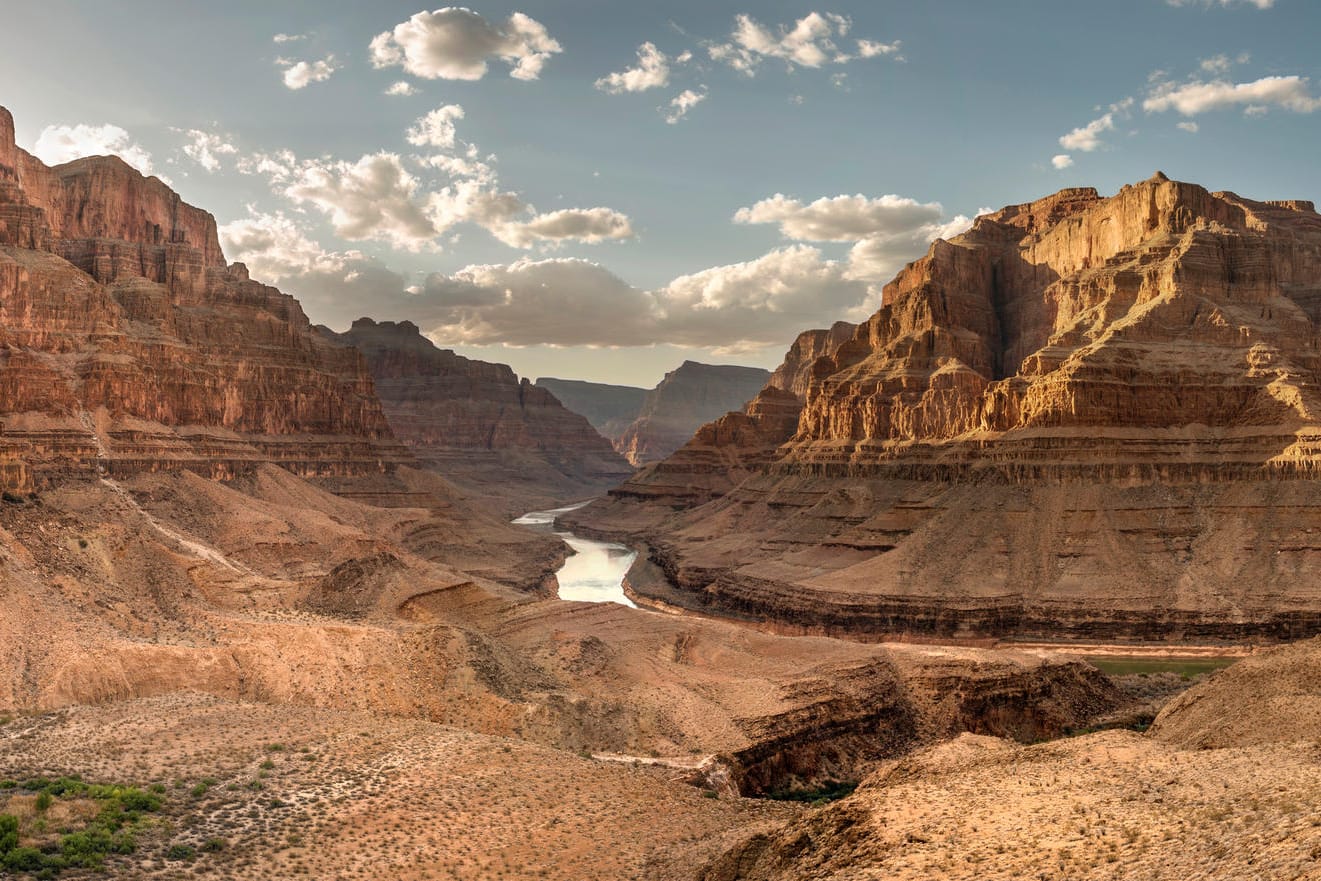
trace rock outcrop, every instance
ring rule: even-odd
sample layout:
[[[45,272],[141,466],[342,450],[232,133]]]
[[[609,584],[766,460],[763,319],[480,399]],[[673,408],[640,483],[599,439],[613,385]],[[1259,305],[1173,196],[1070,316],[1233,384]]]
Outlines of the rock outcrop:
[[[1158,176],[1106,198],[1080,188],[980,217],[968,233],[939,242],[885,287],[883,308],[844,339],[799,341],[778,378],[743,414],[708,425],[681,453],[641,473],[607,502],[574,514],[570,521],[649,545],[672,588],[665,600],[818,632],[873,635],[896,631],[1104,638],[1288,638],[1321,630],[1321,595],[1310,587],[1321,567],[1321,507],[1312,491],[1321,455],[1321,217],[1303,201],[1259,202]]]
[[[728,412],[741,410],[769,379],[769,373],[759,368],[728,365],[709,365],[687,361],[668,373],[656,388],[647,393],[637,416],[615,443],[615,448],[636,466],[662,459],[684,445],[703,424]]]
[[[24,492],[60,476],[185,468],[220,478],[262,462],[275,462],[304,475],[380,473],[409,458],[391,434],[360,355],[318,338],[294,298],[251,280],[242,264],[225,265],[213,216],[185,203],[158,178],[146,178],[116,157],[91,157],[50,168],[15,145],[12,116],[0,107],[0,485]]]
[[[602,492],[630,476],[633,469],[583,417],[565,408],[551,392],[518,378],[508,366],[475,360],[438,348],[410,322],[379,322],[363,317],[342,335],[320,328],[323,335],[363,352],[374,379],[376,390],[395,434],[419,460],[459,485],[507,495],[514,492],[524,509]]]
[[[570,410],[585,417],[599,433],[613,443],[624,433],[640,412],[647,393],[647,389],[575,380],[543,377],[536,380],[536,385],[549,391]]]

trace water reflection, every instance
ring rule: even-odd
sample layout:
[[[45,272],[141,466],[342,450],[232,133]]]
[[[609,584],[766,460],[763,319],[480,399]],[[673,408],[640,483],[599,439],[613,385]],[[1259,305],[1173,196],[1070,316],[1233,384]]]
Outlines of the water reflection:
[[[514,520],[514,524],[525,525],[553,533],[563,539],[574,552],[557,572],[560,599],[594,602],[614,602],[636,608],[635,604],[624,594],[622,584],[624,576],[636,558],[636,552],[623,545],[582,538],[572,533],[553,529],[555,517],[584,506],[587,502],[571,506],[544,511],[530,512]]]

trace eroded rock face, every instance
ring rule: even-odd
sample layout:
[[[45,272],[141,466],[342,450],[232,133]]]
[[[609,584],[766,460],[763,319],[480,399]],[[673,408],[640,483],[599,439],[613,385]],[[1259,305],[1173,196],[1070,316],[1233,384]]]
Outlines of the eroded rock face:
[[[741,410],[769,379],[769,372],[756,368],[726,365],[718,366],[686,361],[679,367],[668,373],[659,385],[647,394],[637,417],[616,442],[615,447],[636,466],[662,459],[684,445],[703,424],[728,412]]]
[[[242,264],[225,265],[212,215],[186,204],[159,179],[146,178],[114,156],[89,158],[49,168],[14,144],[12,118],[0,108],[0,484],[24,491],[58,476],[182,468],[221,478],[259,462],[275,462],[305,475],[381,472],[408,457],[392,436],[359,355],[316,337],[296,300],[273,288],[250,280]]]
[[[613,443],[625,432],[641,410],[647,391],[643,388],[614,385],[584,381],[543,377],[536,381],[536,385],[549,391],[569,409],[584,416],[600,434]]]
[[[410,322],[377,322],[366,318],[355,321],[350,330],[340,335],[321,328],[323,334],[364,354],[387,416],[398,437],[418,458],[459,483],[488,478],[494,492],[506,489],[495,484],[525,480],[543,489],[550,497],[586,495],[612,487],[630,475],[633,469],[583,417],[564,408],[552,393],[517,377],[508,366],[470,359],[437,347]]]
[[[746,411],[706,426],[686,448],[623,486],[612,501],[576,515],[580,523],[645,540],[685,603],[830,633],[927,632],[1159,638],[1294,637],[1321,628],[1321,597],[1310,586],[1321,563],[1321,510],[1313,488],[1321,447],[1321,335],[1321,217],[1306,202],[1259,202],[1158,176],[1106,198],[1080,188],[981,217],[967,234],[935,244],[885,288],[884,307],[844,339],[798,341],[777,378]],[[803,370],[803,349],[821,353]]]

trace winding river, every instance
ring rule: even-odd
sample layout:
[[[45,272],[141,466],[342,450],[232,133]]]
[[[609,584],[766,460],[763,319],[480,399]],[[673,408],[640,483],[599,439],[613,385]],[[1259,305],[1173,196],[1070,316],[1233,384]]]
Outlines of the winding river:
[[[555,534],[567,543],[573,551],[556,574],[559,585],[558,597],[565,600],[593,602],[614,602],[636,608],[635,604],[625,595],[622,584],[625,575],[638,554],[622,544],[596,541],[578,536],[573,533],[556,529],[553,524],[557,516],[583,507],[587,502],[551,510],[530,512],[511,522]]]

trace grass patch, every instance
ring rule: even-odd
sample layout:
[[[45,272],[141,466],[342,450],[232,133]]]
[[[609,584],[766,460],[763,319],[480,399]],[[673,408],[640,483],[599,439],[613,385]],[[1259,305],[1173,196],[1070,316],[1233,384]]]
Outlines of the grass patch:
[[[1228,657],[1212,658],[1179,658],[1131,656],[1126,657],[1114,656],[1086,656],[1083,658],[1109,676],[1123,676],[1166,673],[1174,673],[1188,679],[1225,668],[1239,659]]]
[[[53,878],[65,869],[102,869],[106,856],[135,852],[137,834],[148,822],[147,815],[157,813],[163,805],[159,796],[133,786],[89,784],[76,777],[33,778],[22,781],[6,781],[5,797],[0,800],[0,868],[7,872],[34,874],[39,878]],[[59,832],[47,832],[52,827]]]
[[[803,802],[815,805],[821,805],[844,798],[856,790],[858,783],[854,781],[829,781],[816,788],[791,789],[775,790],[767,793],[764,797],[774,800]]]

